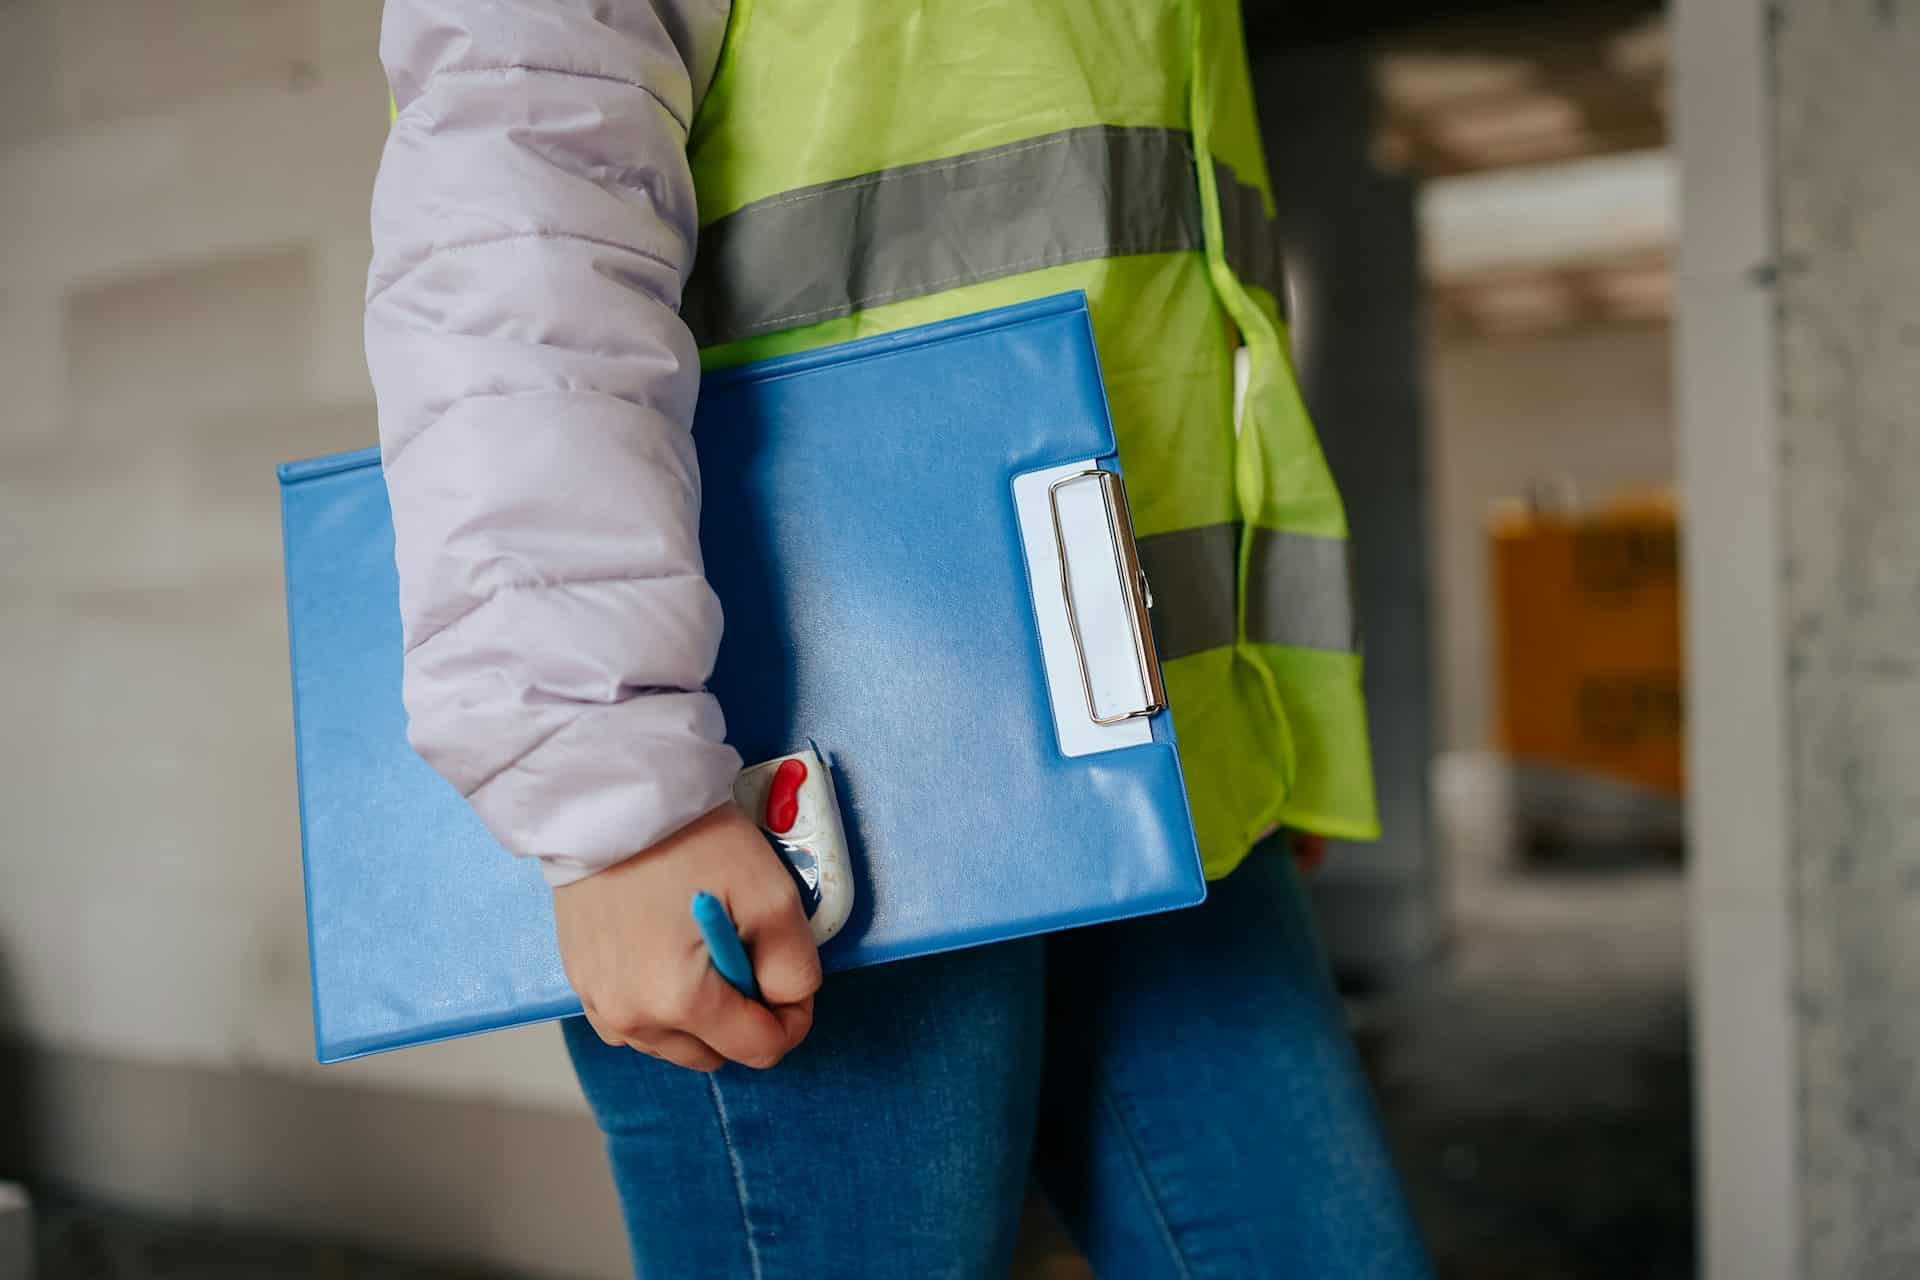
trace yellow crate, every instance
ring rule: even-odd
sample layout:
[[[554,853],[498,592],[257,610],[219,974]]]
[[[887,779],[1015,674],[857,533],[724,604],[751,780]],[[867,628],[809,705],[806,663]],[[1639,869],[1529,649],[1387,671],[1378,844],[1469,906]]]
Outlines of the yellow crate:
[[[1504,748],[1516,759],[1605,775],[1677,795],[1683,787],[1683,678],[1677,522],[1671,500],[1648,496],[1576,516],[1509,511],[1496,517],[1491,527],[1500,732]]]

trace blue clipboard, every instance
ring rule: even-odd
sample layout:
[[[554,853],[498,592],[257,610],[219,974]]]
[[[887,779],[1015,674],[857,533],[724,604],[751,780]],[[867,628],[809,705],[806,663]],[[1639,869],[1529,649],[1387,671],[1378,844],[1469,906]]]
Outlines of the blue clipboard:
[[[815,743],[830,764],[853,859],[856,899],[849,923],[821,952],[830,972],[1195,904],[1206,890],[1146,613],[1150,591],[1138,567],[1086,304],[1077,292],[705,376],[694,431],[703,482],[702,548],[727,624],[713,680],[734,744],[750,764]],[[390,512],[376,449],[281,466],[286,574],[316,1046],[322,1062],[579,1013],[559,960],[548,893],[537,866],[504,853],[460,796],[410,749],[401,698],[401,631]]]

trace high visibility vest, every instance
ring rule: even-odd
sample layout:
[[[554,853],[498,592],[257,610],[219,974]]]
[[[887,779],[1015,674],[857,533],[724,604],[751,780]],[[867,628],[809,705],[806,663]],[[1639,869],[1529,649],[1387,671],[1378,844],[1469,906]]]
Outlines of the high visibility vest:
[[[1236,0],[971,0],[734,0],[726,41],[689,139],[702,230],[682,310],[710,368],[807,349],[1069,290],[1086,291],[1154,611],[1154,623],[1200,847],[1209,876],[1225,875],[1276,823],[1355,840],[1378,835],[1354,621],[1346,517],[1293,378],[1266,172]],[[1236,424],[1234,356],[1244,346],[1248,368]]]

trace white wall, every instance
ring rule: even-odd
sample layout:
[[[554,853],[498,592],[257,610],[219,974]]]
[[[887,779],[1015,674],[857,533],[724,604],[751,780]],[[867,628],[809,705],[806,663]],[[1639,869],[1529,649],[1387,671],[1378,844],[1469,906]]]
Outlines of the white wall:
[[[1706,1280],[1783,1280],[1794,1275],[1901,1274],[1911,1266],[1837,1270],[1810,1266],[1802,1210],[1802,1111],[1807,1101],[1797,1009],[1825,1000],[1827,993],[1795,990],[1791,779],[1785,572],[1792,559],[1785,525],[1779,319],[1774,38],[1783,10],[1762,0],[1681,0],[1674,22],[1676,136],[1683,210],[1676,278],[1680,464],[1683,496],[1692,518],[1683,544],[1688,581],[1689,863],[1701,1266]]]
[[[0,592],[0,1029],[52,1046],[112,1056],[305,1073],[328,1084],[383,1083],[577,1107],[576,1094],[551,1028],[318,1071],[311,1059],[273,463],[373,442],[375,433],[358,329],[367,250],[366,196],[385,126],[386,95],[375,58],[378,6],[373,0],[21,0],[0,6]]]
[[[1484,337],[1436,334],[1429,349],[1432,564],[1436,591],[1437,746],[1443,750],[1476,750],[1493,746],[1496,734],[1493,635],[1485,518],[1491,504],[1504,497],[1526,497],[1535,484],[1562,475],[1572,478],[1583,499],[1597,499],[1621,488],[1672,483],[1673,469],[1670,338],[1665,325],[1637,323],[1530,336]]]

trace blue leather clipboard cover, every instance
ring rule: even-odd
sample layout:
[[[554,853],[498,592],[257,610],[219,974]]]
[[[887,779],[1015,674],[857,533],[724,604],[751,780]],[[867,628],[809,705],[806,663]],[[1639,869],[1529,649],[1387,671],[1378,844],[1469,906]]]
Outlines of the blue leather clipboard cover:
[[[1017,474],[1090,458],[1117,470],[1114,440],[1083,296],[1069,294],[705,376],[694,429],[704,488],[701,536],[709,577],[725,608],[726,629],[712,685],[727,716],[730,739],[749,763],[816,743],[830,762],[854,861],[858,897],[851,920],[821,955],[831,971],[1195,904],[1206,894],[1168,713],[1155,714],[1147,744],[1067,758],[1057,741],[1011,485]],[[579,1013],[556,951],[548,894],[536,865],[504,853],[465,803],[408,745],[401,696],[401,638],[390,512],[376,449],[280,467],[295,718],[317,1052],[322,1062]]]

